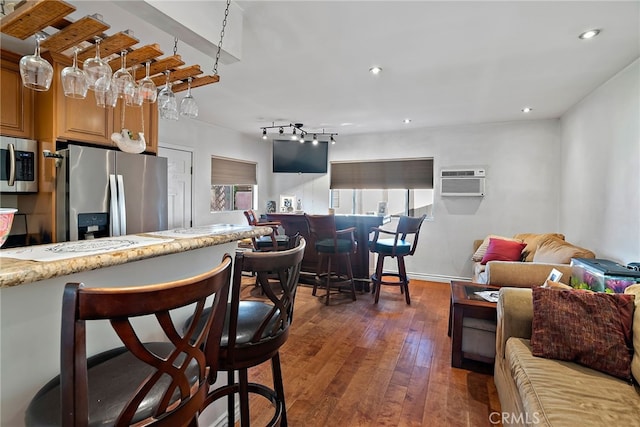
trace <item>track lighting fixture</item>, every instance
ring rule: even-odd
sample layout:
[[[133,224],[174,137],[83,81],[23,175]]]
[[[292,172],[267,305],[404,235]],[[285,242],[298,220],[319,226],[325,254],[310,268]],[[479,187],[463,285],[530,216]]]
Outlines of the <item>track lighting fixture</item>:
[[[292,128],[292,132],[290,138],[292,141],[299,140],[300,144],[306,142],[306,137],[309,132],[303,129],[303,123],[296,123],[294,124],[290,123],[286,125],[276,125],[273,121],[271,126],[261,127],[262,131],[262,139],[268,139],[267,130],[270,129],[278,129],[279,135],[284,135],[284,128]],[[330,139],[331,145],[336,143],[335,137],[339,133],[327,132],[322,128],[322,132],[313,132],[313,145],[318,144],[318,135],[328,135]]]

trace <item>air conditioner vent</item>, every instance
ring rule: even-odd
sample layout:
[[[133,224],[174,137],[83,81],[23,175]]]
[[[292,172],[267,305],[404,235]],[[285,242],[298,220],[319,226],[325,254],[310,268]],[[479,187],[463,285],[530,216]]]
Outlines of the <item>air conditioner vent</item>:
[[[441,196],[484,196],[485,192],[485,169],[449,169],[447,170],[441,170]]]

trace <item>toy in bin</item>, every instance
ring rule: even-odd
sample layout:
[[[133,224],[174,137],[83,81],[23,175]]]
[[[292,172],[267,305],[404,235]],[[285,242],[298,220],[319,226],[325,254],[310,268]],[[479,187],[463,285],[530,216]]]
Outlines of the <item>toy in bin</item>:
[[[636,283],[640,283],[640,271],[635,271],[612,261],[603,259],[588,259],[575,258],[571,259],[572,275],[570,282],[571,286],[578,289],[588,289],[596,292],[619,293],[623,293],[627,287]]]

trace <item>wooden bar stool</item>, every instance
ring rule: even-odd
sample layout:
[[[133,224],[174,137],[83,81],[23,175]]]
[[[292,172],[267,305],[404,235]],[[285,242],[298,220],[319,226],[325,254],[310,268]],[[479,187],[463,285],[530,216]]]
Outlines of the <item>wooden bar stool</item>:
[[[339,289],[347,285],[351,291],[352,301],[356,300],[355,288],[350,255],[356,253],[357,246],[354,235],[355,227],[337,230],[334,215],[309,215],[305,214],[311,237],[318,256],[318,262],[312,295],[316,295],[318,285],[324,282],[327,291],[325,304],[329,305],[332,286]],[[341,265],[343,265],[346,273],[342,272]],[[326,263],[326,270],[323,268]]]
[[[280,251],[236,253],[231,300],[221,342],[220,354],[213,356],[210,352],[208,357],[217,357],[209,364],[218,366],[220,370],[227,371],[228,384],[209,391],[201,410],[222,397],[228,397],[228,426],[235,426],[235,394],[239,394],[240,412],[240,427],[250,426],[249,393],[260,395],[269,400],[274,407],[274,413],[268,425],[287,427],[286,407],[280,362],[279,349],[287,341],[293,317],[294,304],[306,241],[297,235],[294,243],[298,245],[292,249]],[[266,299],[262,300],[240,300],[241,274],[242,270],[255,272]],[[268,361],[272,363],[273,389],[264,384],[249,382],[248,369]],[[238,371],[238,382],[235,382],[235,371]]]
[[[218,369],[207,354],[218,354],[224,324],[231,277],[231,257],[226,254],[221,264],[209,271],[194,277],[162,284],[107,288],[90,288],[78,283],[68,283],[64,289],[62,309],[61,358],[61,373],[42,388],[31,401],[25,413],[26,426],[150,425],[173,426],[196,426],[198,414]],[[86,359],[86,324],[94,321],[111,326],[124,345]],[[167,341],[142,343],[134,327],[141,316],[154,321],[157,327],[154,336],[167,337]],[[177,313],[192,312],[192,319],[181,336],[174,322]],[[180,316],[178,321],[182,324],[184,317]]]
[[[402,293],[405,294],[406,303],[410,305],[410,298],[408,285],[409,281],[406,272],[404,257],[413,255],[417,245],[420,227],[427,215],[423,215],[419,217],[400,216],[397,228],[395,232],[386,230],[381,228],[372,228],[371,230],[374,234],[373,238],[369,243],[369,248],[371,252],[378,254],[375,274],[371,276],[373,287],[372,292],[375,292],[375,303],[378,304],[381,285],[399,286]],[[397,258],[398,268],[398,273],[386,272],[383,271],[385,257]],[[392,235],[392,238],[378,238],[383,234]],[[392,277],[396,277],[398,280],[384,280],[385,276]]]
[[[289,248],[289,237],[286,235],[282,235],[278,234],[278,228],[281,224],[277,221],[259,221],[254,211],[250,209],[243,212],[250,226],[267,226],[272,227],[272,231],[269,236],[256,237],[252,238],[254,250],[259,251],[263,251],[284,250]]]

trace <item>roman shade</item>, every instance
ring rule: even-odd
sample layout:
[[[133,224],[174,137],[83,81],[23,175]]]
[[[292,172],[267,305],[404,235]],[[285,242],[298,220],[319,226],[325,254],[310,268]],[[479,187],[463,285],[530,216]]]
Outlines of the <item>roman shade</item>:
[[[396,160],[385,160],[350,162],[331,162],[331,168],[330,189],[433,189],[433,158],[422,158],[420,159]]]
[[[256,170],[256,163],[217,157],[211,157],[211,185],[236,185],[240,184],[251,185],[257,185]]]

